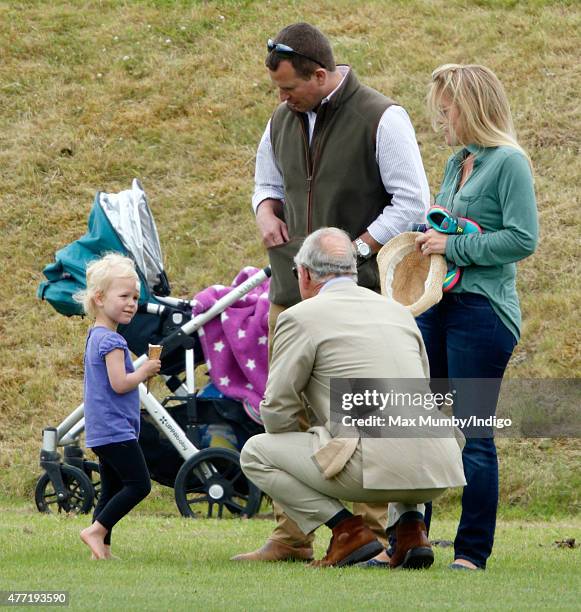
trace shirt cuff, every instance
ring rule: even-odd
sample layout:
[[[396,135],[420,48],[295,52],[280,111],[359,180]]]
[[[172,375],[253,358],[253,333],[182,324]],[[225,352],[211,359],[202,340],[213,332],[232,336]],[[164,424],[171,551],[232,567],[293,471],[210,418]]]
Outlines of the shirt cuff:
[[[445,253],[445,258],[450,261],[455,263],[454,258],[455,253],[454,244],[455,239],[459,237],[454,235],[448,235],[448,238],[446,242]]]
[[[369,226],[368,226],[367,230],[373,239],[379,243],[383,245],[387,243],[393,236],[389,231],[381,222],[376,220]]]
[[[262,189],[253,193],[252,201],[252,205],[255,215],[261,202],[267,199],[274,199],[282,201],[284,204],[284,200],[279,191],[272,189]]]

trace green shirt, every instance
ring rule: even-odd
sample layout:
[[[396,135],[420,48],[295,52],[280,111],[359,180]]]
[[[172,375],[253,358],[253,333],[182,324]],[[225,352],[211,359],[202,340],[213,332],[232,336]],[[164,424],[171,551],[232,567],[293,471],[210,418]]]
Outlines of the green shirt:
[[[486,296],[490,301],[493,309],[518,340],[520,335],[521,315],[516,289],[516,262],[534,253],[538,239],[538,221],[532,174],[528,161],[518,150],[508,146],[482,148],[476,145],[469,145],[448,160],[440,190],[435,199],[436,204],[450,210],[455,216],[466,217],[478,223],[484,234],[449,235],[446,247],[446,258],[463,268],[461,279],[451,292],[472,292]],[[456,191],[461,175],[461,162],[468,152],[475,154],[473,170],[462,187]]]

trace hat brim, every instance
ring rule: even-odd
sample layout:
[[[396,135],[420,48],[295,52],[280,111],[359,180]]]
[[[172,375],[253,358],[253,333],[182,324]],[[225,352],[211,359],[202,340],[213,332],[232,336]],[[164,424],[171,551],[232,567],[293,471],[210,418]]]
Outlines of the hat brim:
[[[400,303],[410,310],[414,318],[424,312],[437,303],[442,299],[442,285],[444,281],[447,269],[446,259],[441,255],[433,254],[429,256],[424,256],[416,250],[415,241],[420,232],[405,232],[395,237],[382,247],[377,256],[377,262],[380,276],[381,294]]]

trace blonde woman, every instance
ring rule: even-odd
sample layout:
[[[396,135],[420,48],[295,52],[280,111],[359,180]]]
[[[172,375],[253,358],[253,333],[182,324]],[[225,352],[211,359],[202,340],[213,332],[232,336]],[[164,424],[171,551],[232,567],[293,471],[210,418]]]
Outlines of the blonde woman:
[[[500,82],[493,72],[484,66],[447,64],[433,71],[428,97],[428,103],[435,129],[442,129],[447,144],[458,149],[448,160],[439,192],[434,203],[451,211],[453,215],[471,219],[481,226],[483,234],[447,235],[431,229],[417,239],[417,249],[426,256],[435,253],[443,254],[448,261],[462,268],[461,280],[438,304],[417,319],[428,353],[432,378],[450,379],[457,392],[454,410],[457,416],[487,416],[495,413],[501,379],[520,334],[521,316],[516,289],[516,262],[532,254],[536,247],[538,235],[537,212],[530,161],[516,139],[507,97]],[[467,442],[462,455],[467,482],[462,499],[462,513],[455,543],[454,569],[484,569],[493,545],[498,498],[498,463],[492,431],[467,431]]]

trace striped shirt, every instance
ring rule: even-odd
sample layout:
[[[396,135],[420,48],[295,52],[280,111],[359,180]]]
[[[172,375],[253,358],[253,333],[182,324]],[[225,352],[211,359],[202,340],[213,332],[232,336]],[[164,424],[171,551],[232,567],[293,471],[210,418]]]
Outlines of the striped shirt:
[[[410,224],[423,222],[430,203],[429,187],[412,124],[407,113],[401,106],[392,105],[385,111],[378,125],[376,137],[376,158],[383,184],[387,193],[392,194],[391,205],[385,207],[381,214],[368,226],[369,234],[378,242],[384,244],[397,234],[407,230]],[[274,157],[270,136],[270,120],[258,146],[255,171],[255,187],[252,203],[255,212],[262,201],[270,198],[280,200],[284,203],[284,187],[282,175]],[[316,114],[310,111],[307,115],[309,122],[309,138],[312,138]],[[338,66],[344,75],[348,72],[344,66]],[[320,103],[326,103],[336,90]]]

